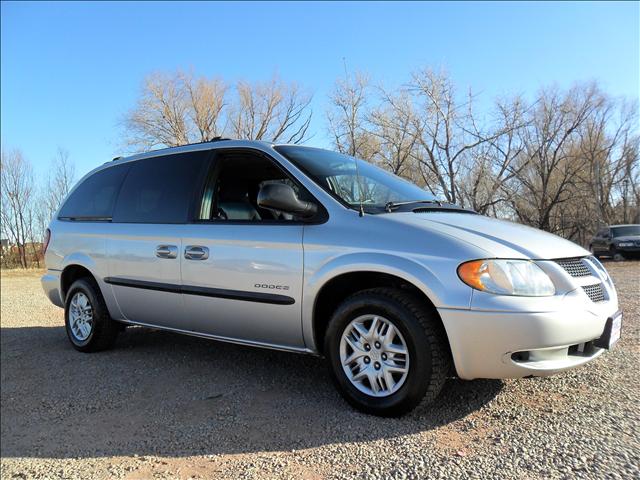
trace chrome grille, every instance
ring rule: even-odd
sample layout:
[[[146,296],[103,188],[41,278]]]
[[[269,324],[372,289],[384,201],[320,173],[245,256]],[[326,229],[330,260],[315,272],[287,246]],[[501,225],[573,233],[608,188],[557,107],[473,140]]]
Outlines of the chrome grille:
[[[567,259],[562,259],[554,261],[563,268],[567,273],[573,277],[581,277],[588,276],[592,275],[592,273],[585,264],[580,258],[571,258]]]
[[[595,285],[582,286],[583,289],[592,302],[601,302],[605,301],[605,296],[604,291],[601,284],[593,284]]]

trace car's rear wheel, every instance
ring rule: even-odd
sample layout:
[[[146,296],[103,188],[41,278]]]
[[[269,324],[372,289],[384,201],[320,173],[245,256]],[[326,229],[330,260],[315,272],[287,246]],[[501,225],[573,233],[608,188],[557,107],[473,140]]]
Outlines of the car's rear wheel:
[[[116,339],[119,330],[118,324],[110,318],[107,308],[98,286],[92,278],[82,278],[75,281],[68,290],[65,302],[65,325],[68,338],[75,349],[84,352],[93,352],[103,350],[112,346]]]
[[[325,352],[329,360],[332,376],[341,393],[350,404],[364,412],[385,416],[399,416],[411,410],[422,401],[429,402],[437,397],[445,381],[450,365],[450,355],[441,323],[438,318],[415,297],[401,290],[386,288],[378,288],[360,292],[346,299],[338,308],[331,319],[325,338]]]

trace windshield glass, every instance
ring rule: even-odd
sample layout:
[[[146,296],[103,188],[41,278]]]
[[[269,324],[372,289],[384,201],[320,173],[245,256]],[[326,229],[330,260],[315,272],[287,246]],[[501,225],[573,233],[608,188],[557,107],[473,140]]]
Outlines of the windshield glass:
[[[385,207],[389,202],[393,203],[436,199],[432,194],[417,186],[370,163],[339,153],[316,148],[296,146],[278,146],[274,148],[314,180],[320,186],[349,207],[358,209],[361,199],[364,208],[370,211],[384,211]],[[360,179],[360,187],[357,181],[358,175]],[[357,173],[355,162],[358,162]]]
[[[640,225],[632,225],[628,226],[615,227],[611,228],[613,237],[619,237],[636,235],[640,235]]]

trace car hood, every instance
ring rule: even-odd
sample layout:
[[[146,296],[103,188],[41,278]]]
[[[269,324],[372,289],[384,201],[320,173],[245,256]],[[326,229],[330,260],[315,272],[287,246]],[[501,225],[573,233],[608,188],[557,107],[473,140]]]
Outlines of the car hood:
[[[394,221],[412,225],[428,231],[433,231],[453,237],[484,251],[485,257],[508,258],[549,259],[585,256],[591,254],[587,250],[572,242],[547,232],[512,222],[492,218],[477,214],[454,212],[436,211],[425,213],[392,213],[387,216]]]

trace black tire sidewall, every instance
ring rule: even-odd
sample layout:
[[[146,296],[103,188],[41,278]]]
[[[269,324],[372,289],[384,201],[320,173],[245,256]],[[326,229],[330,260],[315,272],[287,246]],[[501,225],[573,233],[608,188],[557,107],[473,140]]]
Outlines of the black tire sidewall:
[[[99,331],[101,327],[101,323],[104,312],[101,311],[101,304],[98,299],[93,286],[90,282],[84,279],[79,279],[74,282],[67,293],[65,301],[65,330],[70,341],[75,348],[82,351],[87,351],[94,340],[99,335]],[[93,326],[89,336],[85,341],[80,341],[75,337],[71,331],[69,317],[70,306],[73,296],[79,292],[85,293],[91,305],[93,314]]]
[[[330,363],[333,379],[346,400],[355,407],[370,413],[393,416],[399,415],[420,402],[427,390],[432,369],[430,348],[427,336],[419,323],[407,309],[393,300],[374,294],[369,294],[348,300],[340,306],[331,319],[325,341],[325,353]],[[385,397],[372,397],[358,390],[347,377],[343,370],[339,353],[341,337],[348,324],[357,317],[368,314],[378,315],[392,322],[404,337],[409,353],[409,373],[404,383],[396,393]]]

